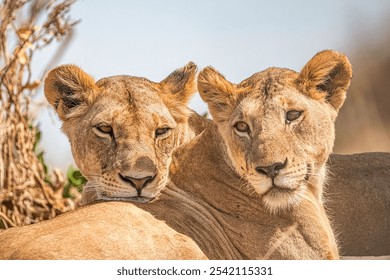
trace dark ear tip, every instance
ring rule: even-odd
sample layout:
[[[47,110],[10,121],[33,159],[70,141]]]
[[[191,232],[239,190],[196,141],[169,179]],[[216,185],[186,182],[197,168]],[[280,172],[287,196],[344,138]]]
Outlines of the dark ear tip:
[[[178,81],[185,80],[191,78],[191,76],[195,76],[195,74],[197,71],[197,65],[191,61],[182,67],[177,69],[171,73],[168,77],[163,80],[162,83],[165,84],[172,82],[172,79],[176,81],[177,82]]]
[[[215,68],[211,66],[208,66],[204,68],[199,72],[199,76],[198,78],[200,77],[201,78],[208,75],[213,74],[221,75],[222,76]]]
[[[205,69],[204,67],[202,71],[207,71],[218,72],[213,66],[209,65],[210,66],[206,66]]]
[[[348,75],[351,80],[352,78],[352,66],[347,56],[343,53],[331,50],[329,52],[335,60],[339,61],[339,63],[342,68],[344,72],[344,73]]]
[[[197,66],[193,61],[191,61],[187,63],[185,67],[186,69],[193,70],[197,70],[198,67]]]

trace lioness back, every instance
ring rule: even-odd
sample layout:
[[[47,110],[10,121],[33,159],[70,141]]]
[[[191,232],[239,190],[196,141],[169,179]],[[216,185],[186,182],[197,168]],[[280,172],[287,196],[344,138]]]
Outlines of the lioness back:
[[[364,154],[344,155],[331,155],[329,161],[329,179],[324,194],[325,204],[338,237],[341,254],[347,256],[377,256],[386,255],[390,257],[390,153],[362,153]]]
[[[210,259],[339,259],[337,244],[322,202],[322,194],[327,159],[332,150],[334,138],[334,123],[339,109],[343,104],[352,74],[350,63],[344,55],[331,51],[317,53],[299,72],[281,68],[270,68],[255,74],[238,84],[230,82],[212,67],[207,67],[200,72],[198,78],[198,90],[203,100],[207,103],[215,125],[208,126],[206,130],[194,139],[176,150],[170,173],[171,181],[156,202],[143,206],[159,218],[167,221],[173,228],[190,236],[196,241]]]
[[[197,245],[189,238],[168,227],[165,223],[156,219],[151,215],[130,203],[122,202],[105,202],[86,206],[59,216],[51,220],[41,222],[37,224],[5,230],[0,233],[1,246],[0,259],[136,259],[140,260],[159,259],[205,259],[204,255]]]

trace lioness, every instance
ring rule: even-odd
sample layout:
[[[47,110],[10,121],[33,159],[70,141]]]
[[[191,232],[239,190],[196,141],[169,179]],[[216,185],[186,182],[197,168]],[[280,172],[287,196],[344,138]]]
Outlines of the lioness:
[[[150,205],[140,205],[161,219],[166,220],[171,227],[193,238],[210,259],[255,259],[260,258],[283,259],[335,259],[339,257],[336,241],[322,203],[322,190],[325,177],[325,163],[332,150],[334,138],[334,123],[339,109],[343,103],[352,73],[351,66],[346,56],[332,51],[324,51],[314,56],[299,73],[287,69],[273,68],[257,73],[237,85],[232,83],[211,67],[203,68],[198,77],[198,89],[202,98],[207,102],[211,114],[216,125],[210,124],[204,132],[175,152],[171,167],[171,180],[157,201]]]
[[[73,156],[76,163],[88,181],[83,194],[84,203],[94,200],[130,200],[144,202],[150,201],[157,196],[166,183],[168,176],[168,170],[173,149],[194,136],[194,132],[189,129],[188,122],[189,110],[185,105],[196,90],[195,78],[196,70],[196,64],[190,63],[184,67],[175,71],[160,83],[155,83],[143,78],[127,76],[117,76],[104,78],[95,83],[94,79],[77,67],[72,65],[64,65],[50,71],[45,81],[45,95],[50,104],[54,107],[63,123],[62,128],[70,142]],[[196,114],[192,114],[192,118],[196,118]]]
[[[74,211],[68,212],[49,220],[26,226],[7,229],[0,232],[1,249],[0,254],[0,259],[129,259],[133,260],[190,259],[206,259],[205,255],[191,238],[177,232],[145,211],[127,202],[112,201],[80,207]]]
[[[245,179],[269,211],[276,212],[290,208],[299,203],[308,188],[321,203],[323,186],[326,173],[326,162],[332,150],[335,136],[334,125],[338,110],[343,104],[352,75],[352,68],[346,56],[330,51],[324,51],[313,57],[299,73],[287,69],[271,68],[256,74],[236,85],[229,82],[211,67],[203,70],[198,79],[198,88],[202,97],[208,104],[211,113],[226,144],[226,151],[237,174]]]
[[[187,102],[196,89],[195,79],[196,67],[192,62],[184,67],[175,71],[160,83],[155,83],[143,78],[127,76],[119,76],[104,78],[95,83],[93,79],[79,68],[71,65],[61,66],[51,71],[45,81],[45,95],[63,122],[63,129],[70,141],[74,158],[79,167],[88,180],[84,195],[86,202],[94,200],[119,199],[145,202],[153,200],[165,185],[168,175],[168,169],[174,149],[197,133],[199,117],[187,110]],[[50,220],[19,228],[13,228],[0,232],[1,247],[0,259],[204,259],[205,255],[192,240],[170,228],[163,222],[129,203],[117,202],[108,202],[83,207]],[[193,128],[189,128],[189,122]]]

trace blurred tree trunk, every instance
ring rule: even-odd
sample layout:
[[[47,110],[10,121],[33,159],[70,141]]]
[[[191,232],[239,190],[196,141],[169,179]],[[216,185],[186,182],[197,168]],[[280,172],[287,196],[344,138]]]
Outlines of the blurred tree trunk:
[[[30,102],[35,92],[41,84],[41,80],[32,80],[31,64],[34,53],[44,48],[56,39],[64,39],[69,33],[76,22],[72,22],[68,15],[71,5],[76,1],[72,0],[55,1],[39,0],[3,0],[0,4],[0,227],[18,226],[37,222],[44,219],[49,219],[59,214],[75,207],[71,199],[63,199],[61,187],[50,184],[45,181],[46,176],[44,167],[35,153],[36,135],[37,131],[29,117]]]

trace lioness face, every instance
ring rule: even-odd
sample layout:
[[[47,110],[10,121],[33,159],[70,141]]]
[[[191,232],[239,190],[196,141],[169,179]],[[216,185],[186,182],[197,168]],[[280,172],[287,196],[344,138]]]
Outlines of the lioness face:
[[[343,103],[351,77],[351,66],[345,56],[331,51],[326,51],[318,54],[310,60],[300,73],[280,68],[271,68],[255,74],[237,85],[230,83],[212,68],[202,69],[198,79],[198,88],[203,99],[208,103],[210,111],[226,144],[227,155],[238,175],[246,180],[251,188],[257,193],[266,207],[272,212],[289,208],[299,203],[307,190],[311,190],[321,199],[322,190],[314,189],[325,178],[325,163],[333,148],[334,136],[334,123],[338,110]]]
[[[129,200],[143,202],[148,202],[157,196],[168,180],[168,171],[173,151],[184,139],[186,131],[188,110],[186,106],[189,98],[195,91],[194,78],[196,71],[196,66],[190,62],[186,67],[177,70],[160,83],[155,83],[143,78],[127,76],[118,76],[101,79],[96,83],[85,73],[75,66],[62,66],[51,71],[45,82],[45,93],[49,101],[55,108],[63,122],[63,130],[69,139],[75,161],[88,182],[84,189],[83,198],[85,203],[96,200]]]

